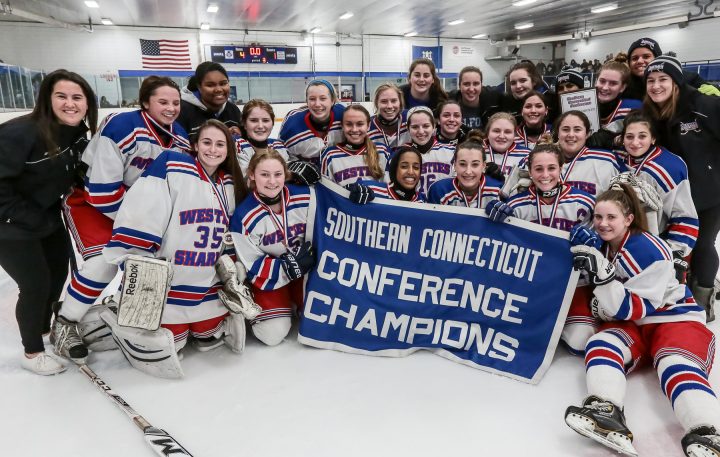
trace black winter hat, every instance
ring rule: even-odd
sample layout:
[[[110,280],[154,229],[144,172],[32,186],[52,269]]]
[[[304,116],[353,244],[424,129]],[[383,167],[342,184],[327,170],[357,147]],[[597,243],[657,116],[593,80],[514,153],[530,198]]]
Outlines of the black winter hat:
[[[663,54],[658,42],[650,38],[640,38],[631,44],[628,51],[628,60],[631,56],[633,51],[638,48],[647,48],[652,52],[655,58]]]
[[[645,80],[646,80],[650,72],[663,72],[670,76],[675,83],[679,86],[684,85],[684,77],[682,67],[678,59],[667,55],[663,55],[658,57],[648,64],[644,73]]]
[[[576,85],[580,89],[584,89],[584,79],[581,73],[575,69],[570,68],[562,71],[557,75],[556,80],[556,89],[562,83],[570,83]]]

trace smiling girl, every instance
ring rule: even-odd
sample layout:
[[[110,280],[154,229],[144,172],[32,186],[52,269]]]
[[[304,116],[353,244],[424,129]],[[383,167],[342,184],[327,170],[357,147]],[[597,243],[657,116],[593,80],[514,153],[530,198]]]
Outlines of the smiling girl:
[[[630,76],[630,69],[624,62],[626,56],[622,54],[617,56],[614,61],[610,61],[604,64],[597,76],[595,86],[597,93],[598,105],[601,127],[606,128],[617,134],[622,129],[622,121],[632,109],[638,109],[642,107],[642,101],[623,97],[623,93],[627,87]]]
[[[548,108],[543,95],[533,90],[527,93],[522,100],[522,121],[517,127],[515,131],[515,142],[529,149],[533,148],[541,135],[547,133],[551,133],[552,126],[548,121]]]
[[[191,155],[170,151],[163,152],[128,192],[115,220],[111,239],[103,251],[103,257],[113,264],[122,265],[129,254],[158,258],[172,259],[172,279],[160,325],[173,333],[175,351],[181,350],[191,336],[199,350],[205,351],[221,345],[226,328],[224,320],[229,313],[218,297],[218,289],[222,286],[215,270],[215,263],[226,248],[223,241],[236,203],[245,198],[247,191],[244,178],[238,165],[233,140],[229,130],[221,121],[209,120],[197,130]],[[187,218],[195,211],[209,211],[213,218]]]
[[[715,241],[720,230],[720,138],[720,98],[703,94],[686,84],[681,65],[677,59],[667,56],[659,56],[647,66],[645,72],[647,87],[644,110],[657,125],[657,143],[681,157],[687,164],[692,197],[699,218],[699,231],[690,266],[694,280],[698,283],[692,288],[696,299],[706,307],[709,320],[713,320],[714,282],[718,269],[719,261]]]
[[[509,175],[513,168],[526,158],[530,150],[526,147],[516,143],[515,139],[516,127],[515,118],[508,113],[501,112],[493,115],[488,121],[485,132],[486,139],[483,143],[483,149],[488,162],[497,164],[501,173],[505,176]]]
[[[560,178],[563,156],[558,146],[552,143],[552,137],[546,133],[528,156],[528,166],[532,183],[529,189],[512,197],[505,204],[497,200],[489,203],[485,210],[492,220],[502,221],[509,215],[531,222],[569,232],[579,225],[587,225],[591,223],[595,201],[593,196],[563,183]],[[583,354],[587,340],[595,333],[596,322],[591,313],[588,305],[591,294],[586,278],[580,278],[568,312],[561,338],[572,354]]]
[[[437,142],[435,138],[435,132],[436,120],[431,110],[426,107],[416,107],[408,110],[408,123],[411,140],[407,145],[415,148],[423,155],[420,186],[419,191],[427,194],[429,188],[434,182],[454,175],[452,164],[455,151],[455,145]]]
[[[264,310],[251,322],[253,334],[266,345],[276,345],[281,343],[290,330],[293,303],[301,310],[303,303],[303,276],[314,266],[315,260],[310,243],[305,237],[309,205],[313,191],[311,187],[286,185],[285,181],[289,174],[285,161],[276,151],[270,149],[255,154],[249,163],[248,171],[251,193],[236,210],[232,218],[230,227],[238,261],[244,264],[255,300]]]
[[[424,194],[417,189],[420,183],[422,160],[422,154],[414,148],[410,146],[401,146],[393,156],[389,164],[389,171],[390,181],[386,183],[374,181],[363,181],[359,183],[372,189],[374,197],[413,202],[425,202],[426,199]]]
[[[412,108],[418,106],[426,106],[433,110],[437,107],[439,103],[447,99],[447,96],[438,77],[434,63],[430,59],[424,58],[420,58],[413,61],[410,66],[408,74],[408,84],[403,85],[399,88],[402,90],[406,108]]]
[[[279,138],[285,145],[290,156],[294,159],[299,159],[312,162],[318,165],[321,152],[329,146],[332,146],[343,141],[341,122],[344,106],[337,102],[337,98],[332,84],[325,80],[312,80],[306,88],[306,106],[290,112],[286,116],[280,129]]]
[[[438,142],[449,144],[456,146],[459,143],[463,142],[469,130],[463,123],[461,108],[460,104],[455,101],[450,100],[440,103],[437,109],[437,128],[436,137]]]
[[[73,271],[61,306],[51,334],[57,353],[69,358],[81,360],[88,356],[85,344],[74,334],[73,329],[117,273],[117,266],[108,263],[100,254],[111,237],[113,222],[128,190],[160,154],[166,150],[184,152],[191,149],[185,131],[176,121],[180,113],[180,90],[176,83],[166,77],[150,76],[144,80],[140,88],[139,98],[142,108],[136,111],[124,112],[111,115],[104,121],[98,133],[93,137],[83,155],[82,160],[87,167],[84,179],[84,189],[77,189],[64,201],[64,209],[70,231],[84,261],[77,271]]]
[[[398,146],[410,141],[407,125],[407,112],[404,108],[404,101],[402,91],[396,86],[390,83],[386,83],[379,86],[376,90],[374,100],[374,105],[376,114],[372,117],[368,134],[371,140],[377,144],[384,144],[389,151],[394,151]]]
[[[390,155],[384,145],[376,144],[369,138],[368,133],[370,118],[368,111],[361,105],[350,105],[345,109],[342,119],[342,125],[345,142],[329,147],[320,155],[320,173],[342,186],[355,182],[359,179],[369,179],[387,181],[386,172],[387,165],[390,159]]]
[[[586,144],[590,131],[590,123],[586,115],[579,111],[568,111],[559,117],[556,124],[554,133],[564,157],[564,162],[561,179],[568,184],[595,196],[601,193],[609,187],[611,179],[620,173],[619,158],[611,151],[600,149],[589,149]]]
[[[461,107],[463,124],[470,129],[479,129],[483,128],[489,116],[494,112],[499,110],[502,95],[491,87],[483,86],[483,76],[481,71],[478,67],[472,66],[468,66],[461,69],[458,75],[458,89],[452,91],[448,94],[449,98],[459,102]]]
[[[428,195],[428,203],[483,209],[489,201],[499,198],[501,182],[485,174],[486,165],[482,142],[482,135],[476,131],[471,131],[466,141],[458,145],[453,162],[457,177],[446,178],[436,182],[431,186]]]
[[[250,160],[255,153],[272,148],[282,155],[285,160],[289,158],[287,150],[281,140],[269,138],[274,125],[275,115],[274,111],[271,105],[265,101],[260,99],[253,99],[244,105],[241,120],[241,127],[242,137],[237,138],[236,142],[236,146],[238,153],[238,160],[242,170],[245,174]]]
[[[565,422],[577,432],[626,455],[638,455],[632,444],[633,435],[626,425],[623,406],[627,387],[627,374],[650,362],[657,373],[663,393],[668,398],[685,434],[681,441],[683,451],[687,456],[720,455],[720,437],[716,431],[720,425],[720,406],[708,379],[712,365],[715,337],[705,324],[705,312],[695,301],[686,285],[678,283],[675,277],[672,253],[664,241],[648,232],[643,209],[632,188],[624,184],[616,184],[597,198],[593,224],[603,243],[599,248],[582,245],[572,246],[575,267],[585,271],[594,287],[591,308],[594,315],[604,321],[599,332],[588,341],[585,352],[586,378],[588,394],[582,405],[568,407],[565,414]]]

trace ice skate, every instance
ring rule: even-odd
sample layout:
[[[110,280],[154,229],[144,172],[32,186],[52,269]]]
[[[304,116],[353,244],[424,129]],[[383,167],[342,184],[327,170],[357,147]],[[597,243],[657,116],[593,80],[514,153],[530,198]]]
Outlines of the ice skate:
[[[681,442],[683,450],[686,456],[691,457],[720,457],[720,437],[714,427],[700,427],[690,431],[683,437]]]
[[[78,330],[77,323],[70,321],[59,315],[57,315],[51,329],[50,340],[54,346],[54,350],[57,355],[67,358],[78,364],[84,364],[88,355],[88,351],[79,335]]]
[[[192,345],[200,352],[207,352],[220,346],[224,344],[222,335],[221,337],[195,338],[192,340]]]
[[[623,411],[612,403],[593,396],[586,398],[582,407],[571,406],[566,409],[565,420],[568,426],[580,434],[596,441],[622,454],[637,457],[638,453],[632,444],[633,436],[631,431],[626,427]]]

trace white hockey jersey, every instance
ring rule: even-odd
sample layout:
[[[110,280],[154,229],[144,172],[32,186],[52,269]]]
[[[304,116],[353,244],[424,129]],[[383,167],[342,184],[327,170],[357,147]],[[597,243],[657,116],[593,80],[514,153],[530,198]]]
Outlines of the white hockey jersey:
[[[371,118],[370,126],[368,131],[368,135],[373,142],[377,144],[384,144],[388,150],[392,153],[400,146],[411,141],[407,124],[407,110],[402,110],[399,121],[391,133],[384,131],[378,120],[376,115]]]
[[[522,124],[517,126],[515,132],[515,137],[514,142],[519,145],[531,150],[535,147],[536,143],[530,140],[527,132],[526,127],[523,122]],[[544,130],[541,134],[552,134],[552,124],[548,123],[545,123]]]
[[[291,157],[318,162],[321,152],[328,147],[345,141],[342,129],[342,118],[345,107],[337,102],[332,108],[330,116],[330,122],[327,132],[319,132],[314,128],[310,119],[311,114],[307,107],[291,111],[287,114],[281,126],[279,138],[285,145]]]
[[[422,154],[421,177],[420,182],[419,191],[427,195],[430,188],[434,183],[444,179],[454,177],[455,173],[453,163],[456,146],[448,143],[443,143],[433,140],[434,142],[430,150]],[[413,146],[413,143],[406,143],[407,146]]]
[[[530,149],[516,142],[512,144],[508,150],[504,153],[494,151],[487,140],[483,142],[484,145],[483,150],[485,154],[485,159],[487,163],[495,162],[499,166],[501,171],[506,177],[511,173],[512,169],[524,160],[527,159]]]
[[[605,285],[596,286],[593,293],[605,309],[618,309],[613,317],[618,320],[634,321],[638,325],[669,322],[695,321],[705,324],[705,310],[696,303],[687,285],[679,283],[676,278],[672,254],[667,244],[659,238],[646,232],[632,234],[628,232],[617,254],[610,259],[607,242],[603,247],[603,253],[615,265],[616,279]]]
[[[103,250],[103,255],[109,263],[121,264],[127,255],[134,254],[171,260],[173,273],[171,285],[161,323],[172,324],[197,322],[223,315],[228,311],[219,300],[217,292],[222,285],[215,271],[215,264],[225,248],[224,235],[227,231],[232,210],[235,206],[232,177],[219,171],[216,179],[213,183],[198,161],[191,156],[171,151],[164,151],[154,162],[127,193],[115,220],[111,239]]]
[[[586,225],[591,225],[595,203],[595,199],[592,195],[564,184],[553,203],[544,203],[538,196],[534,185],[529,189],[510,198],[507,203],[513,210],[516,217],[528,221],[568,232],[578,223]]]
[[[89,143],[82,156],[82,161],[88,165],[85,181],[85,197],[87,202],[108,217],[114,219],[127,189],[132,186],[144,171],[163,150],[190,151],[190,146],[186,133],[177,122],[173,123],[169,131],[165,131],[143,110],[111,114],[103,122],[99,130]]]
[[[596,197],[609,188],[609,184],[611,179],[620,173],[620,160],[614,152],[601,149],[591,149],[583,147],[574,158],[563,165],[561,176],[563,182],[588,193]]]
[[[390,199],[393,200],[415,202],[422,203],[426,202],[426,197],[422,192],[416,191],[410,200],[403,200],[397,193],[392,182],[384,182],[369,180],[361,180],[359,183],[372,189],[376,198]]]
[[[369,169],[366,163],[366,147],[364,146],[358,149],[351,149],[344,143],[328,147],[321,154],[320,168],[321,174],[329,178],[343,187],[348,184],[354,183],[359,179],[377,179],[370,175]],[[390,155],[386,148],[383,144],[375,144],[377,151],[380,168],[385,172],[384,181],[388,181],[387,169],[390,159]]]
[[[262,290],[274,290],[287,285],[290,281],[286,274],[278,257],[290,250],[295,253],[305,240],[309,206],[314,191],[311,187],[288,185],[283,188],[282,212],[278,215],[262,202],[254,191],[237,207],[231,220],[230,229],[238,261],[242,262],[247,270],[247,276],[254,286]]]
[[[475,196],[469,201],[460,188],[457,178],[447,178],[434,183],[430,188],[427,198],[428,203],[483,209],[489,202],[500,198],[500,189],[503,184],[489,176],[483,176],[481,180],[479,190]]]
[[[690,254],[695,245],[699,229],[698,216],[691,195],[687,166],[682,158],[661,147],[654,146],[642,157],[637,159],[623,152],[623,171],[633,171],[637,178],[652,185],[661,197],[663,205],[661,218],[658,225],[661,236],[670,246],[673,251],[681,251],[684,257]]]
[[[244,176],[247,178],[247,170],[250,160],[255,155],[255,150],[250,142],[240,137],[235,137],[238,161]],[[268,138],[267,142],[269,148],[272,148],[280,154],[287,163],[290,160],[288,152],[283,142],[276,139]]]

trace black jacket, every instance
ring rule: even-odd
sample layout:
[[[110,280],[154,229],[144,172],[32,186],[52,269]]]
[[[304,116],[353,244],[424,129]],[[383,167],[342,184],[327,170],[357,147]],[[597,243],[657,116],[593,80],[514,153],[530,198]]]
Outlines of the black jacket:
[[[80,156],[88,142],[86,138],[87,127],[83,124],[77,127],[60,126],[55,141],[61,151],[51,158],[35,123],[28,118],[8,121],[0,126],[0,239],[36,239],[45,237],[62,226],[61,211],[61,199],[71,188],[76,178],[76,171]]]
[[[493,88],[489,86],[483,86],[479,98],[479,103],[477,107],[470,107],[462,104],[462,93],[458,90],[449,91],[448,98],[454,100],[461,104],[463,116],[463,124],[472,129],[479,129],[484,127],[487,123],[487,121],[491,115],[499,111],[502,97],[502,94],[497,91]],[[469,117],[468,113],[472,113],[476,117],[480,117],[480,124],[466,122],[466,118]]]
[[[186,89],[183,89],[182,94],[181,107],[181,111],[177,121],[186,131],[191,140],[196,134],[199,127],[206,121],[210,119],[215,119],[223,123],[229,128],[236,127],[240,128],[241,113],[238,107],[234,104],[228,101],[219,113],[211,113],[194,94]]]
[[[683,158],[688,168],[692,197],[698,212],[720,204],[720,97],[705,95],[685,84],[681,89],[676,116],[667,121],[657,123],[658,143]]]

